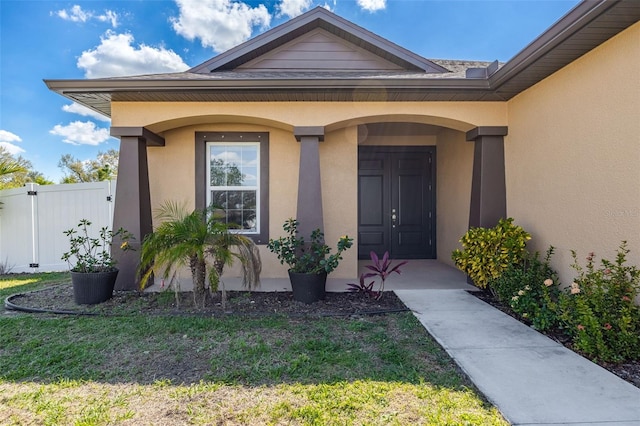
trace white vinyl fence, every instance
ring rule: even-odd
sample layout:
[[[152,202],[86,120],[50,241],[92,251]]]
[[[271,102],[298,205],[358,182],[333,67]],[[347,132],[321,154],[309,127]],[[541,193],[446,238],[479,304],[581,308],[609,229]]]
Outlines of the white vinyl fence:
[[[0,264],[11,268],[11,272],[43,272],[68,270],[68,265],[61,260],[61,255],[69,249],[68,239],[62,232],[75,227],[82,218],[92,222],[91,235],[96,235],[101,227],[112,228],[115,193],[115,180],[89,183],[49,185],[28,184],[24,187],[0,191],[0,237]]]

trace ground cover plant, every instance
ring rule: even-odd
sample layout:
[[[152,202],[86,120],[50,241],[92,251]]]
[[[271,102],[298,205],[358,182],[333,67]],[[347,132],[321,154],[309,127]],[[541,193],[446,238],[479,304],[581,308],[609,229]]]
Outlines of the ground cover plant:
[[[37,315],[3,312],[0,318],[0,424],[310,424],[475,424],[499,425],[506,424],[496,409],[486,403],[409,312],[370,316],[296,318],[274,315],[254,317],[131,314],[109,317],[92,317]],[[7,284],[0,281],[0,295],[48,285],[45,278],[38,283]]]

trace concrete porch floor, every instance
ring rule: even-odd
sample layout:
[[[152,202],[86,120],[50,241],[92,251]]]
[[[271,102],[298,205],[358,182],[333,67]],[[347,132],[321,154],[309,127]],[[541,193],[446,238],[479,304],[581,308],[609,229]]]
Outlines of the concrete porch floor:
[[[478,288],[466,283],[466,276],[459,270],[436,260],[426,259],[410,260],[401,268],[402,274],[394,274],[389,277],[385,285],[385,290],[414,290],[425,289],[474,290]],[[272,292],[277,291],[292,291],[288,278],[262,278],[260,287],[254,291]],[[347,279],[337,279],[328,277],[326,289],[330,292],[344,292],[348,283],[357,283],[359,278]],[[222,277],[227,290],[243,290],[241,278]],[[180,290],[191,291],[191,282],[190,277],[185,276]],[[156,284],[148,288],[147,291],[159,291],[163,290],[160,280],[156,278]],[[367,260],[361,260],[359,264],[359,274],[369,270],[364,267],[371,262]],[[377,288],[380,281],[376,281],[373,288]],[[393,260],[394,266],[399,260]]]

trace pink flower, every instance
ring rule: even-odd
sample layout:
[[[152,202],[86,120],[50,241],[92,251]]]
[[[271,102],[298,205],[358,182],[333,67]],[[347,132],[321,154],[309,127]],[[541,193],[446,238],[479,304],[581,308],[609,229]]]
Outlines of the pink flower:
[[[574,281],[571,285],[571,289],[570,290],[571,294],[576,294],[580,293],[580,289],[578,284],[575,282]]]
[[[622,299],[624,301],[629,302],[631,299],[627,296],[623,296]]]
[[[548,287],[552,285],[553,285],[553,280],[549,278],[544,281],[544,285]]]
[[[604,327],[607,330],[611,330],[612,328],[611,324],[607,323],[606,324],[605,322]]]
[[[580,325],[577,325],[578,330],[582,331],[586,329],[585,328],[582,324],[578,324]]]
[[[607,267],[604,271],[605,276],[606,275],[610,275],[611,274],[611,270],[608,268]]]

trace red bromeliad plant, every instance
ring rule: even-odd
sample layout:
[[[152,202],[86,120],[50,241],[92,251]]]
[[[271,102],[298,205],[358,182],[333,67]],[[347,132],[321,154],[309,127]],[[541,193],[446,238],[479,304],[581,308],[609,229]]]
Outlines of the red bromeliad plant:
[[[408,261],[402,261],[394,266],[392,266],[388,251],[384,254],[382,259],[380,259],[375,252],[371,251],[370,254],[372,265],[367,265],[366,268],[372,271],[365,274],[360,274],[359,284],[347,284],[349,291],[356,292],[362,292],[377,299],[381,299],[383,292],[386,279],[393,273],[401,274],[400,267],[408,263]],[[367,284],[366,285],[365,280],[372,277],[380,277],[380,284],[377,291],[373,291],[374,280]]]

